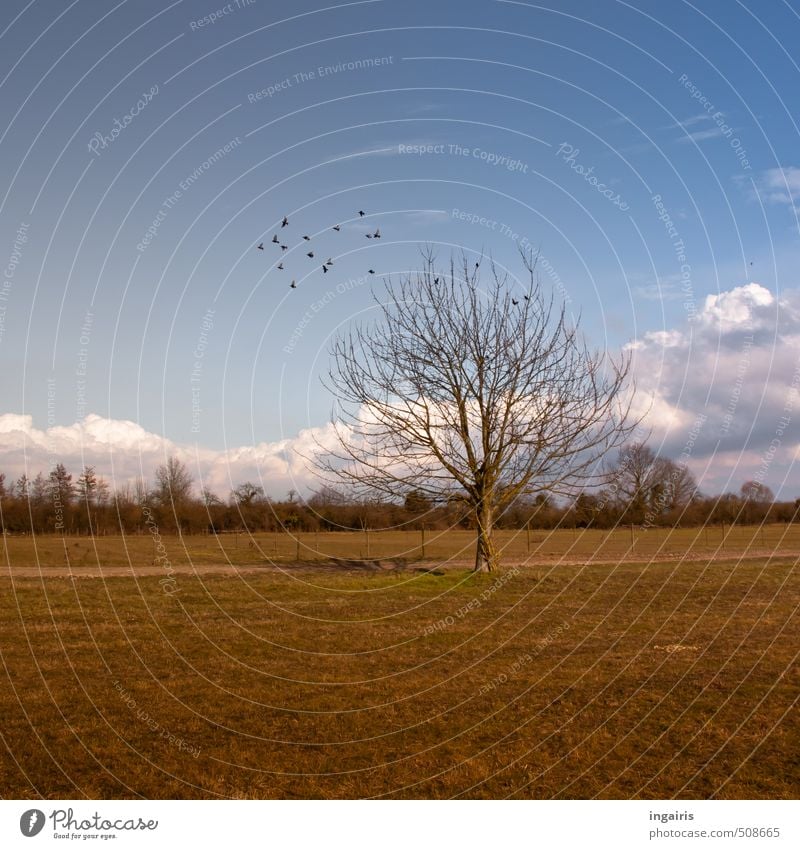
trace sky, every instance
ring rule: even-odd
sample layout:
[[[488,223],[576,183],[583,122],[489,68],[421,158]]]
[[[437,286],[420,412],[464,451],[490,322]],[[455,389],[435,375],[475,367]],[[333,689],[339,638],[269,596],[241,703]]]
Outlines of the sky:
[[[418,268],[420,244],[432,244],[444,262],[454,251],[491,259],[514,280],[522,271],[518,248],[538,249],[541,285],[566,303],[592,345],[615,356],[630,353],[651,444],[658,453],[688,463],[707,494],[738,489],[747,478],[770,485],[782,498],[800,498],[800,280],[798,119],[800,2],[574,0],[563,2],[368,0],[353,2],[180,1],[5,0],[0,9],[0,234],[1,471],[11,478],[63,461],[75,472],[89,462],[116,485],[152,471],[171,452],[186,460],[198,481],[223,494],[242,479],[258,480],[273,497],[311,485],[301,454],[329,436],[333,399],[323,385],[331,338],[355,321],[369,321],[384,278]]]

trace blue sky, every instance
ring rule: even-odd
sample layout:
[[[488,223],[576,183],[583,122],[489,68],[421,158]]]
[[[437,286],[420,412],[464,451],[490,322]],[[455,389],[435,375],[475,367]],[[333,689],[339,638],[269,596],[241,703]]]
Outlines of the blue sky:
[[[34,462],[46,441],[112,469],[104,448],[143,442],[124,422],[133,422],[154,446],[194,450],[231,476],[275,473],[275,490],[285,488],[293,442],[304,429],[324,427],[333,401],[321,387],[329,336],[348,322],[370,316],[370,284],[417,266],[417,244],[433,242],[444,260],[452,249],[485,254],[516,275],[520,241],[541,249],[541,282],[568,298],[592,343],[615,352],[626,346],[639,358],[639,381],[656,396],[655,447],[677,457],[698,414],[711,418],[690,459],[708,491],[736,487],[761,467],[790,393],[800,328],[796,304],[800,183],[797,113],[800,7],[796,2],[557,2],[359,2],[342,4],[237,2],[10,2],[0,12],[3,116],[0,144],[4,285],[0,307],[0,355],[3,359],[2,460],[11,470],[22,446]],[[788,497],[800,495],[794,460],[800,438],[792,422],[780,434],[780,452],[760,474]],[[92,442],[77,425],[88,414],[105,423]],[[269,242],[276,232],[288,246],[286,254]],[[381,240],[364,238],[379,226]]]

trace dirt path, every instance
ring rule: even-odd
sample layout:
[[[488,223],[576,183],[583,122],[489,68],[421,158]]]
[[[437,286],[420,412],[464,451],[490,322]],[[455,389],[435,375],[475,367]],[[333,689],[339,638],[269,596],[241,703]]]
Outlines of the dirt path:
[[[8,566],[0,571],[0,578],[74,578],[161,577],[178,574],[204,576],[258,574],[304,574],[311,573],[334,574],[360,574],[425,573],[442,574],[444,570],[463,570],[472,567],[472,560],[462,559],[433,562],[362,561],[352,560],[289,562],[257,562],[233,565],[225,563],[172,564],[169,569],[149,564],[104,567],[83,565],[68,566]],[[735,562],[772,559],[784,561],[788,559],[800,561],[800,551],[773,551],[765,549],[743,552],[671,553],[648,557],[632,555],[618,559],[565,558],[558,555],[550,555],[502,563],[504,571],[512,567],[533,568],[545,568],[557,566],[616,566],[624,563]]]

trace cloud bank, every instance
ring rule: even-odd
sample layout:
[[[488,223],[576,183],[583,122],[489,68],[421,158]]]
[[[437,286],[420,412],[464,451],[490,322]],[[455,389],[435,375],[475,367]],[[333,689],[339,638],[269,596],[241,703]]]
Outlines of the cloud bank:
[[[778,298],[761,284],[753,282],[707,297],[691,323],[646,333],[629,345],[637,387],[637,408],[645,417],[642,428],[654,450],[673,459],[684,458],[707,493],[738,489],[744,480],[752,478],[768,484],[783,498],[800,497],[800,476],[797,465],[800,447],[800,290],[786,290]],[[187,464],[197,482],[222,496],[244,480],[258,482],[272,497],[283,497],[291,488],[306,493],[315,485],[306,458],[316,452],[318,443],[332,448],[336,440],[332,424],[308,428],[281,440],[220,450],[177,444],[130,421],[106,419],[92,413],[73,425],[37,429],[30,415],[0,414],[0,470],[10,479],[51,469],[54,462],[63,462],[74,475],[90,464],[116,488],[142,476],[151,482],[155,468],[173,454]]]

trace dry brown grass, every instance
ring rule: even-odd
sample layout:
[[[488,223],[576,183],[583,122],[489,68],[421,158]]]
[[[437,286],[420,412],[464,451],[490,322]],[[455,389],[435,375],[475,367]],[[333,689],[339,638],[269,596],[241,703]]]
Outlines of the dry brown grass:
[[[10,540],[10,566],[0,580],[0,648],[3,665],[0,792],[4,797],[98,798],[319,797],[750,798],[797,798],[800,785],[798,626],[800,583],[795,557],[711,561],[698,550],[692,560],[588,565],[557,563],[522,566],[497,576],[475,576],[454,567],[441,574],[354,575],[300,570],[177,576],[168,596],[156,576],[111,578],[13,577],[16,564],[37,562]],[[59,541],[39,540],[39,560],[58,549]],[[565,541],[551,537],[549,544],[574,561]],[[169,551],[182,551],[180,540],[165,540]]]
[[[497,531],[498,543],[505,562],[528,560],[604,561],[756,556],[773,553],[800,554],[800,524],[726,527],[717,527],[683,529],[623,527],[613,530]],[[413,560],[422,559],[422,535],[420,531],[388,531],[382,532],[298,533],[276,533],[175,536],[162,536],[171,564],[177,568],[226,564],[245,566],[295,562],[298,558],[305,562],[335,557],[398,557]],[[68,561],[71,566],[138,567],[152,564],[157,553],[152,535],[146,529],[141,535],[88,537],[84,536],[10,536],[0,540],[5,547],[2,557],[13,567],[30,566],[62,569]],[[427,531],[425,535],[425,560],[467,562],[474,558],[475,533],[465,530]]]

